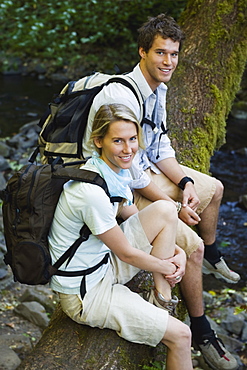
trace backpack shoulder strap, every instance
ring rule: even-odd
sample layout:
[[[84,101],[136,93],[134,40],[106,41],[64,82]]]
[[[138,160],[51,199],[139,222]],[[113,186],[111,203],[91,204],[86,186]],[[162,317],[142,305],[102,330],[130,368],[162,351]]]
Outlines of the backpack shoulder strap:
[[[137,84],[130,76],[126,75],[116,75],[108,80],[105,84],[106,85],[107,85],[114,82],[117,83],[119,83],[127,87],[132,91],[136,98],[139,104],[141,111],[140,117],[142,117],[141,121],[145,116],[145,112],[144,99],[139,88]]]
[[[106,183],[104,179],[97,173],[92,171],[70,167],[64,168],[70,164],[63,164],[64,165],[54,166],[54,170],[52,176],[53,178],[60,179],[65,179],[84,182],[97,185],[101,187],[105,191],[111,202],[121,202],[123,198],[119,197],[111,197]],[[80,236],[56,262],[53,266],[55,269],[59,269],[60,266],[68,259],[66,266],[67,266],[73,257],[82,242],[86,241],[91,233],[91,231],[85,223],[80,231]],[[66,272],[61,271],[61,272],[55,274],[62,276],[68,276]],[[80,272],[76,272],[79,274],[75,276],[80,276]]]
[[[106,183],[104,179],[97,173],[92,171],[71,167],[67,167],[65,163],[62,165],[56,166],[54,167],[54,171],[52,175],[53,178],[60,179],[65,179],[84,182],[94,184],[99,186],[102,187],[110,199],[110,194]]]

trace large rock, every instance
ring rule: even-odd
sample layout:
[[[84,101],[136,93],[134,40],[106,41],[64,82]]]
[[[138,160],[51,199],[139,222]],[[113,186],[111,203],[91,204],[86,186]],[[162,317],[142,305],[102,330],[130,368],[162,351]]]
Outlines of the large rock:
[[[44,307],[39,303],[35,301],[31,302],[24,302],[15,307],[14,312],[17,314],[22,316],[34,324],[42,328],[44,328],[48,326],[49,320]]]
[[[21,361],[17,354],[11,349],[7,346],[6,345],[2,345],[0,348],[0,369],[3,370],[15,370],[20,365]]]

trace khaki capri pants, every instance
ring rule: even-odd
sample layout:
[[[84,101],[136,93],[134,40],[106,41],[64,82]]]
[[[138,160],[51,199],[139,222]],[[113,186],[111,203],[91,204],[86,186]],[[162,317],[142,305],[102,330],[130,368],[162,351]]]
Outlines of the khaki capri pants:
[[[197,211],[198,214],[202,213],[204,209],[208,206],[216,190],[216,180],[215,178],[197,171],[181,165],[181,167],[186,175],[186,176],[191,177],[194,181],[195,188],[200,201]],[[199,246],[202,240],[194,230],[179,219],[178,223],[176,243],[186,252],[188,258]],[[153,182],[165,193],[169,196],[175,201],[182,201],[183,191],[171,181],[162,173],[160,174],[156,174],[148,168],[145,172],[146,172]],[[139,194],[136,190],[134,194],[135,203],[138,209],[140,210],[144,208],[152,202]]]
[[[110,257],[109,267],[105,276],[96,286],[86,293],[82,301],[79,295],[72,295],[59,293],[60,301],[63,311],[73,320],[80,324],[85,324],[93,327],[106,328],[111,329],[116,331],[118,335],[131,342],[155,346],[160,342],[164,335],[167,327],[168,319],[168,311],[161,309],[146,301],[138,294],[133,292],[127,287],[123,285],[132,279],[140,270],[137,268],[123,262],[111,252]],[[132,246],[145,252],[150,254],[152,247],[149,242],[142,227],[137,213],[121,224],[121,228]]]

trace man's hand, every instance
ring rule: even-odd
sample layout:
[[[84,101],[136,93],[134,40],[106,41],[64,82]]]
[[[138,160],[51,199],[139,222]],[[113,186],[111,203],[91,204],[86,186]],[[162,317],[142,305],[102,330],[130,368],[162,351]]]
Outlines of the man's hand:
[[[196,211],[198,206],[200,203],[200,201],[198,197],[194,186],[192,182],[187,182],[183,191],[183,201],[182,203],[184,207],[189,206],[192,210]]]
[[[197,225],[200,221],[201,220],[197,213],[191,208],[187,205],[183,204],[180,212],[179,213],[179,218],[188,225],[191,226]]]
[[[181,211],[179,213],[179,218],[188,225],[191,226],[197,225],[200,221],[201,220],[197,213],[196,212],[198,206],[200,202],[192,182],[188,182],[187,184],[186,182],[185,188],[183,192],[183,198]]]

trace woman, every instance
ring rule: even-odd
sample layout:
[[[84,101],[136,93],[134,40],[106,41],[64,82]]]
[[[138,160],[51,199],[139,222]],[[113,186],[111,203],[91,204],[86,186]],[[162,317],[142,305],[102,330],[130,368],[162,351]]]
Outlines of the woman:
[[[107,328],[114,330],[122,337],[130,341],[155,346],[161,341],[167,346],[167,370],[192,370],[190,347],[191,343],[190,328],[169,314],[168,310],[174,311],[178,300],[171,296],[171,287],[181,280],[184,273],[186,260],[185,254],[175,243],[177,220],[176,206],[170,202],[162,200],[154,203],[139,212],[132,202],[132,194],[128,185],[131,180],[129,169],[135,154],[141,144],[141,131],[137,119],[129,108],[121,104],[103,105],[95,116],[91,139],[97,152],[82,168],[97,172],[105,179],[111,196],[124,198],[124,203],[119,207],[118,203],[112,203],[101,187],[87,183],[71,181],[66,184],[59,200],[49,235],[49,241],[53,262],[77,239],[79,231],[84,223],[88,226],[92,233],[87,241],[83,242],[68,265],[62,267],[68,271],[75,271],[89,268],[98,264],[109,253],[109,259],[94,272],[86,276],[85,292],[81,294],[82,277],[65,277],[53,276],[50,287],[59,294],[61,305],[65,313],[76,322],[94,327]],[[155,287],[148,302],[138,294],[129,290],[125,285],[140,269],[152,271]],[[119,226],[116,221],[117,210],[122,219],[126,220]]]

